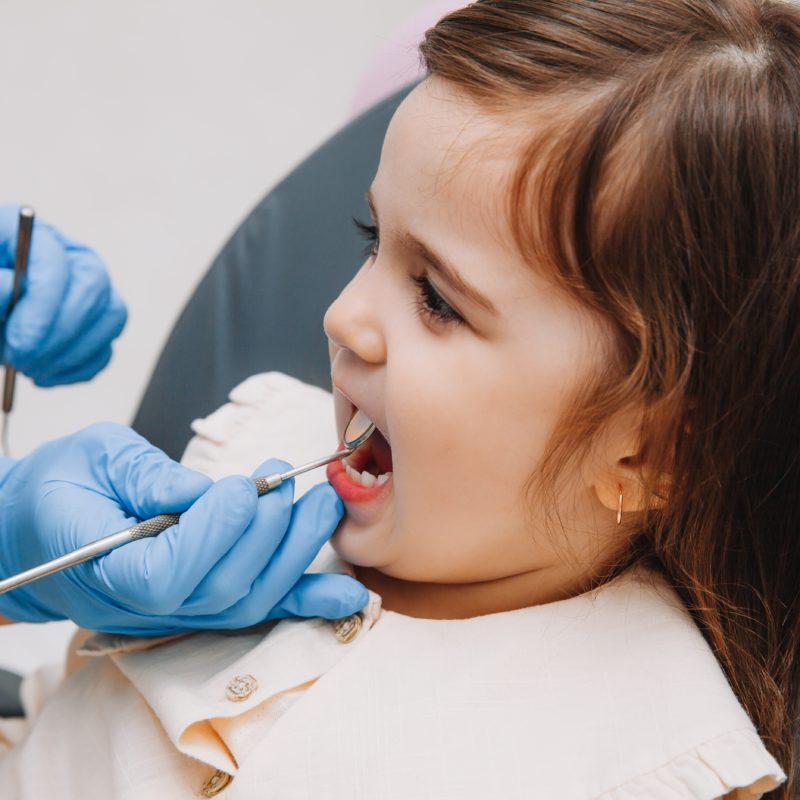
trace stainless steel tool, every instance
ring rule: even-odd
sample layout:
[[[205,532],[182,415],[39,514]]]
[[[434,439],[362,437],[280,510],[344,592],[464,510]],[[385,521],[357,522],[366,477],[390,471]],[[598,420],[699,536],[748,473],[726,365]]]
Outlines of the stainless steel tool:
[[[181,514],[162,514],[110,535],[35,567],[0,581],[0,594],[22,586],[28,583],[91,559],[138,539],[156,536],[179,521]],[[344,449],[332,454],[282,473],[277,473],[252,479],[260,497],[282,484],[285,480],[347,456],[364,443],[374,433],[375,425],[363,412],[357,410],[348,424],[343,437]]]
[[[32,208],[23,205],[19,211],[18,231],[15,258],[14,278],[11,298],[6,313],[6,320],[9,318],[21,295],[24,281],[27,272],[33,226],[35,214]],[[9,415],[12,410],[15,386],[16,368],[6,363],[5,368],[2,408],[3,416],[0,434],[0,443],[4,455],[9,455],[8,431]]]

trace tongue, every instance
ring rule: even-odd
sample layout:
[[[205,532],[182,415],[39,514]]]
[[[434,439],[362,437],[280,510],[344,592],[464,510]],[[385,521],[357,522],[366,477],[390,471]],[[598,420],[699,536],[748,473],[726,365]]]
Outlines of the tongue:
[[[379,473],[385,473],[393,470],[391,447],[382,434],[376,429],[374,433],[370,436],[370,447],[372,455],[378,467]]]

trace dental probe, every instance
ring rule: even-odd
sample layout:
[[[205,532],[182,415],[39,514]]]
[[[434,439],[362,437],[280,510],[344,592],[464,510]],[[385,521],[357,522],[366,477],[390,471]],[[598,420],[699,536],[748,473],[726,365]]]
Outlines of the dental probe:
[[[75,565],[79,564],[117,548],[134,540],[156,536],[179,521],[181,514],[173,513],[161,515],[142,521],[131,527],[100,539],[40,565],[0,581],[0,594]],[[290,478],[347,456],[364,443],[375,430],[375,425],[362,411],[357,410],[348,424],[343,437],[344,449],[332,454],[282,473],[276,473],[251,479],[260,497]]]
[[[19,213],[18,230],[15,259],[14,277],[12,293],[6,313],[6,320],[10,316],[18,300],[22,290],[22,283],[27,273],[33,224],[35,214],[33,209],[27,206],[21,206]],[[16,369],[8,363],[4,363],[5,370],[2,406],[3,416],[0,440],[3,455],[9,455],[8,433],[9,415],[12,410],[15,386]]]

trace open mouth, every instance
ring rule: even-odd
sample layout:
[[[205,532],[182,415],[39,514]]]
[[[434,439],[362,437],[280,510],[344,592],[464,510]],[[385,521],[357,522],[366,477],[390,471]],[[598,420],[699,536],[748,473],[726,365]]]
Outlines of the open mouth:
[[[326,473],[328,480],[336,492],[347,505],[348,513],[360,515],[362,523],[365,519],[364,514],[378,513],[390,501],[394,494],[393,455],[385,430],[385,424],[381,425],[383,431],[378,428],[376,423],[376,428],[365,442],[347,456],[333,461],[327,466]],[[358,409],[339,388],[340,393],[348,400],[350,408],[346,420],[350,420]],[[342,441],[340,449],[346,448]]]
[[[366,441],[366,442],[349,455],[343,459],[344,468],[350,478],[355,482],[366,487],[381,486],[391,478],[393,465],[391,447],[381,432],[377,428]]]

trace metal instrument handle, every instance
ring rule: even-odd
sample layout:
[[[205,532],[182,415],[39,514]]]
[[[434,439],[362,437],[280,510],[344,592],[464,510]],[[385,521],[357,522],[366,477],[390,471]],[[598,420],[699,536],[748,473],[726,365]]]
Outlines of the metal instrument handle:
[[[107,536],[54,559],[0,581],[0,594],[81,563],[108,552],[132,541],[155,536],[177,523],[183,514],[164,514],[139,522],[129,528]],[[338,452],[283,473],[276,473],[251,479],[260,497],[282,484],[285,480],[348,455],[352,450],[346,448]]]
[[[18,232],[12,293],[6,313],[7,320],[19,300],[22,290],[22,283],[27,273],[30,251],[33,225],[35,213],[29,206],[22,206],[19,212]],[[5,364],[5,373],[2,406],[3,413],[7,415],[12,411],[15,386],[16,370],[13,366]]]

